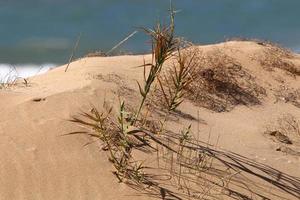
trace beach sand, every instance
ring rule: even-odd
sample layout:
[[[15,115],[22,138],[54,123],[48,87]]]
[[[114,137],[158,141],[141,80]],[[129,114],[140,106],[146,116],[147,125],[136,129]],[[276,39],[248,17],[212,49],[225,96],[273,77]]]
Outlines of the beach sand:
[[[95,142],[89,145],[84,145],[94,140],[85,135],[63,135],[75,131],[82,130],[82,127],[68,121],[73,116],[83,111],[89,111],[93,105],[101,110],[104,100],[109,102],[117,108],[120,95],[131,104],[136,104],[140,101],[136,80],[140,81],[143,77],[143,68],[135,68],[143,63],[143,59],[150,60],[152,55],[134,55],[132,56],[100,57],[82,58],[70,64],[68,71],[64,72],[66,65],[56,68],[44,74],[29,78],[27,87],[20,82],[13,86],[0,92],[0,103],[2,114],[0,118],[0,199],[106,199],[150,199],[148,195],[142,195],[125,184],[119,182],[112,173],[113,167],[107,160],[107,155],[99,147],[99,143]],[[261,99],[261,104],[252,106],[238,105],[228,112],[216,112],[197,105],[187,100],[180,107],[180,111],[196,119],[200,117],[201,123],[186,118],[178,117],[169,128],[176,132],[183,126],[192,125],[192,130],[197,133],[199,127],[199,140],[208,141],[221,151],[233,152],[246,158],[265,165],[279,172],[274,179],[283,184],[283,189],[262,177],[272,175],[258,170],[257,174],[265,174],[261,177],[249,173],[245,173],[244,177],[254,178],[252,184],[255,188],[255,181],[267,186],[263,189],[259,190],[270,199],[299,199],[300,195],[300,178],[300,156],[286,151],[280,151],[286,147],[290,147],[295,152],[300,152],[300,135],[294,139],[292,145],[283,144],[274,137],[265,134],[268,126],[278,124],[276,120],[282,116],[288,114],[293,115],[296,119],[300,120],[300,108],[287,100],[276,99],[274,95],[276,90],[282,87],[296,89],[300,89],[300,76],[292,75],[281,69],[267,70],[257,61],[256,56],[261,54],[266,47],[255,42],[232,41],[218,44],[196,47],[206,52],[216,48],[237,60],[249,74],[255,77],[257,83],[266,90],[266,95]],[[300,55],[295,54],[289,61],[300,67]],[[249,167],[254,173],[258,169]],[[278,174],[288,178],[283,180]],[[252,199],[263,199],[256,196]]]

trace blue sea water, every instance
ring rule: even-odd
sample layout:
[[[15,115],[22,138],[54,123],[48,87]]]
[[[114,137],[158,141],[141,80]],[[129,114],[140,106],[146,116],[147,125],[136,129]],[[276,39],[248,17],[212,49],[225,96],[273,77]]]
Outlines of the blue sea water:
[[[97,50],[107,51],[129,34],[141,26],[152,27],[158,19],[167,22],[168,12],[170,1],[166,0],[0,0],[0,63],[19,66],[36,66],[66,63],[69,57],[77,37],[82,32],[82,36],[76,56],[79,57],[89,52]],[[241,37],[267,39],[296,50],[300,50],[300,0],[173,0],[174,7],[181,11],[176,14],[176,34],[196,43],[203,44],[219,42],[230,37]],[[150,47],[147,42],[147,36],[139,32],[122,46],[118,51],[126,51],[134,53],[143,53],[149,51]]]

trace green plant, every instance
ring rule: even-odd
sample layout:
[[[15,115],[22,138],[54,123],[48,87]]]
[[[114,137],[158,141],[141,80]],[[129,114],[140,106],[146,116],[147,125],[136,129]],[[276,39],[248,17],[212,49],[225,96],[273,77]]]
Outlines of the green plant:
[[[163,82],[160,78],[158,78],[158,82],[164,98],[168,112],[173,111],[184,101],[185,91],[186,87],[191,83],[192,79],[192,71],[194,67],[192,63],[195,55],[195,53],[194,52],[190,58],[187,54],[182,54],[180,49],[178,51],[177,61],[178,67],[174,64],[172,69],[168,70],[168,74],[164,76]],[[164,88],[167,87],[166,89]]]
[[[181,135],[179,137],[179,142],[177,155],[177,159],[179,163],[179,172],[178,185],[181,186],[181,181],[180,183],[181,178],[182,168],[182,161],[184,153],[184,147],[187,141],[188,142],[191,138],[190,134],[191,126],[190,124],[189,126],[186,130],[182,130],[181,133]]]
[[[138,85],[139,89],[142,99],[140,105],[136,114],[135,119],[137,120],[139,116],[148,94],[149,94],[152,85],[155,80],[158,76],[162,69],[164,62],[169,59],[174,51],[178,48],[178,40],[174,36],[174,11],[175,10],[171,9],[170,14],[170,26],[164,26],[159,23],[157,23],[156,27],[153,29],[142,28],[144,32],[150,36],[152,44],[152,63],[144,63],[142,67],[144,67],[144,83],[143,88],[139,82]],[[146,75],[146,67],[150,66],[150,69],[148,75]]]

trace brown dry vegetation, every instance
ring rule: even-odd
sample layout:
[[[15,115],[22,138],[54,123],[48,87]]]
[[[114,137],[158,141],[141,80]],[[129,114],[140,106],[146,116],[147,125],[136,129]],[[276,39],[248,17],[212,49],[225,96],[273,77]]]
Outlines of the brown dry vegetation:
[[[256,79],[251,74],[247,72],[239,62],[227,55],[219,49],[216,49],[204,55],[200,55],[197,61],[197,68],[193,75],[193,81],[188,90],[190,94],[189,99],[201,106],[218,112],[229,111],[237,105],[244,105],[248,106],[260,104],[260,98],[266,95],[265,89],[256,83]]]
[[[287,72],[291,75],[298,76],[300,75],[300,66],[299,66],[295,64],[291,61],[289,59],[293,58],[294,56],[293,52],[277,44],[269,42],[267,42],[262,44],[266,47],[263,52],[262,55],[255,55],[253,59],[257,60],[265,69],[271,71],[275,69],[276,68],[283,70]]]
[[[91,52],[85,55],[84,57],[106,57],[107,55],[105,52],[101,51],[93,51],[95,52]]]
[[[291,75],[294,75],[299,76],[300,74],[300,66],[297,65],[293,63],[290,59],[294,58],[294,54],[291,50],[284,47],[279,44],[266,40],[255,39],[251,38],[247,38],[233,37],[235,38],[230,38],[225,41],[250,41],[254,42],[259,45],[265,47],[262,53],[263,54],[254,55],[252,59],[258,61],[260,65],[264,67],[267,71],[272,71],[276,68],[281,69],[287,72]]]
[[[296,89],[291,88],[284,86],[286,85],[281,85],[279,89],[276,90],[274,94],[276,99],[276,101],[282,101],[286,103],[290,103],[299,108],[300,108],[300,88]]]
[[[240,63],[233,58],[225,54],[222,50],[216,49],[207,53],[204,53],[193,46],[185,50],[184,55],[185,59],[194,58],[189,65],[189,77],[190,84],[184,87],[185,97],[200,106],[217,112],[229,111],[238,105],[247,105],[245,106],[257,105],[261,103],[261,99],[266,95],[265,89],[256,83],[256,79],[242,67]],[[167,74],[171,74],[174,69],[168,69],[168,72],[164,74],[163,80],[167,86],[173,79]],[[159,89],[154,93],[158,96],[161,93]]]
[[[182,56],[188,61],[189,59],[187,77],[189,84],[184,86],[183,91],[184,97],[190,100],[197,105],[213,111],[220,112],[229,111],[238,105],[244,105],[249,106],[258,105],[261,103],[261,99],[266,95],[265,89],[256,83],[256,78],[251,75],[237,60],[227,55],[221,50],[216,48],[212,51],[204,53],[194,46],[190,46],[182,52]],[[174,74],[176,67],[167,68],[160,79],[167,86],[171,86],[173,81],[172,74]],[[170,92],[165,92],[161,90],[161,87],[157,87],[154,91],[155,100],[152,102],[162,103],[165,95],[170,95]],[[175,58],[174,63],[178,63]]]
[[[271,139],[278,143],[279,145],[280,146],[276,147],[276,151],[280,151],[286,154],[294,156],[299,156],[300,154],[300,122],[296,117],[291,114],[284,114],[276,119],[275,122],[271,123],[267,128],[267,131],[265,131],[265,134],[271,138],[269,139]]]
[[[295,138],[299,138],[300,136],[300,121],[292,115],[290,114],[286,114],[281,116],[271,125],[269,125],[268,130],[267,132],[271,134],[273,133],[271,132],[278,132],[285,137]]]

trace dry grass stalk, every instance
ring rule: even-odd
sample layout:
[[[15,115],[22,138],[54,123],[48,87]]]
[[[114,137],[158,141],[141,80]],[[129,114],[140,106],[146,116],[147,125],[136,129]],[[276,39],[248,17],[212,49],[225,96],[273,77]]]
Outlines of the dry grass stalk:
[[[109,55],[124,43],[136,34],[138,33],[138,31],[134,31],[125,38],[117,44],[111,49],[107,52],[104,54]]]
[[[159,22],[154,29],[149,29],[143,28],[144,31],[150,36],[152,44],[152,63],[144,63],[143,68],[144,66],[144,79],[143,88],[139,82],[138,84],[140,93],[142,97],[142,100],[136,115],[136,119],[138,119],[139,115],[149,93],[152,85],[155,80],[161,71],[164,63],[170,58],[172,54],[178,47],[178,42],[174,35],[174,13],[173,8],[170,12],[171,19],[170,26],[162,26]],[[146,67],[150,66],[149,71],[147,76],[146,74]]]
[[[80,33],[72,50],[68,63],[65,69],[65,71],[66,73],[68,69],[71,62],[72,62],[75,55],[75,53],[79,45],[79,43],[81,39],[82,33]]]
[[[227,185],[224,183],[231,180],[225,180],[231,173],[228,171],[223,174],[223,170],[220,171],[214,168],[212,164],[214,159],[212,155],[203,152],[198,149],[200,145],[193,142],[197,141],[193,137],[190,130],[191,127],[184,130],[178,135],[173,134],[170,138],[170,142],[163,152],[165,152],[161,157],[161,162],[165,162],[164,169],[169,172],[171,177],[170,181],[171,185],[179,190],[181,194],[186,196],[191,199],[209,199],[214,197],[214,195],[219,196],[223,194],[223,190],[227,190],[226,187],[222,187],[221,185]],[[171,147],[174,151],[167,150]],[[215,174],[214,171],[219,171],[219,172]]]
[[[158,77],[159,88],[160,88],[165,104],[165,106],[168,112],[174,111],[184,100],[186,93],[186,89],[192,80],[192,71],[194,68],[194,57],[196,53],[194,52],[190,54],[186,52],[181,52],[181,50],[178,50],[178,54],[176,60],[176,64],[173,64],[173,68],[167,69],[167,72],[160,78]],[[155,91],[158,92],[160,91]]]

